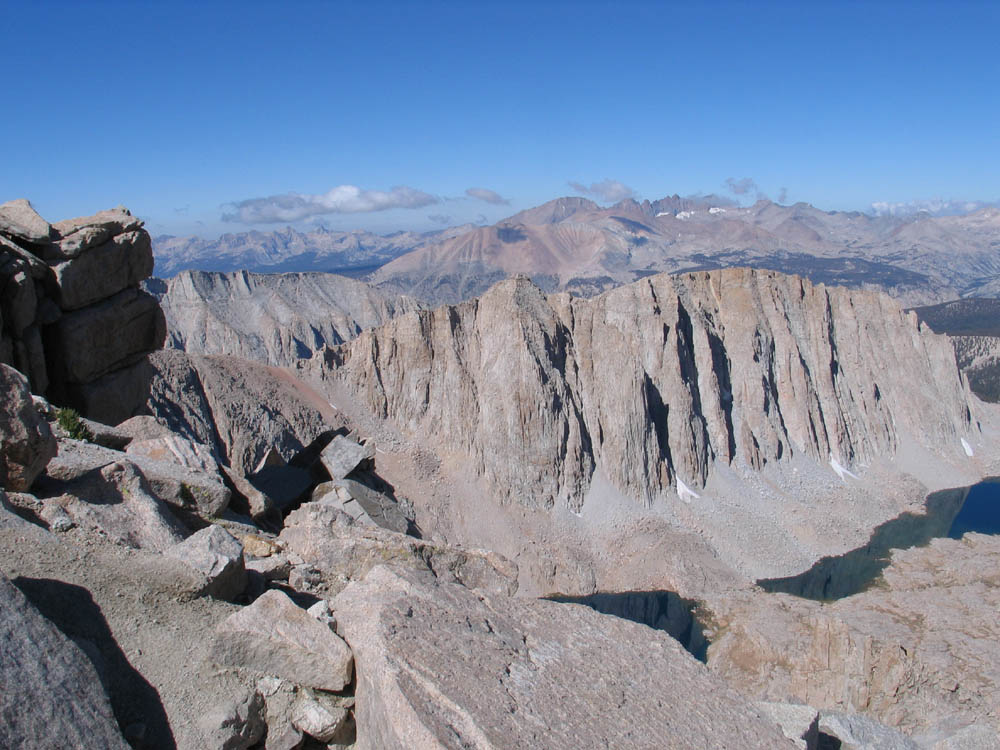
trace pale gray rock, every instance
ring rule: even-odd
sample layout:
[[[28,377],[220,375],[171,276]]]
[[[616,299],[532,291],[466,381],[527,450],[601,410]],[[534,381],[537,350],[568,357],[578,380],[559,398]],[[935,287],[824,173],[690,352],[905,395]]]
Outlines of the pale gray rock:
[[[7,494],[0,488],[0,530],[5,529],[22,529],[32,524],[18,515]]]
[[[132,440],[146,440],[168,436],[175,434],[165,425],[154,417],[146,415],[140,415],[128,419],[117,425],[116,429],[121,433],[130,436]]]
[[[332,480],[340,480],[345,478],[366,460],[371,460],[375,454],[374,443],[370,442],[363,444],[342,435],[336,435],[330,443],[322,450],[319,460],[330,475]]]
[[[153,372],[148,411],[184,437],[211,446],[222,460],[238,473],[248,476],[273,447],[285,458],[290,459],[322,433],[339,425],[340,419],[321,395],[286,371],[230,357],[213,357],[190,355],[175,351],[159,351],[150,356]],[[260,487],[277,502],[270,489]]]
[[[720,634],[708,649],[708,666],[740,691],[769,700],[795,699],[825,711],[841,711],[846,707],[864,707],[866,715],[915,737],[944,723],[978,724],[1000,734],[1000,626],[995,615],[1000,607],[1000,537],[969,533],[958,540],[937,538],[925,546],[892,551],[890,563],[877,587],[826,604],[782,594],[732,596],[713,605],[713,619]]]
[[[87,383],[110,372],[134,363],[145,354],[160,347],[165,337],[165,326],[162,313],[154,298],[135,289],[129,288],[91,306],[66,314],[46,329],[46,350],[49,354],[50,376],[53,382]]]
[[[756,706],[765,716],[778,724],[785,736],[792,740],[802,750],[817,750],[819,738],[819,711],[807,705],[776,702],[757,702]]]
[[[1000,750],[1000,736],[995,730],[985,726],[973,724],[957,730],[932,745],[932,750]]]
[[[58,261],[72,258],[89,249],[105,243],[117,235],[135,232],[142,228],[144,222],[133,216],[123,205],[112,209],[99,212],[93,216],[75,218],[56,222],[53,226],[60,239],[53,245],[44,248],[43,257],[48,261]]]
[[[341,510],[326,502],[305,504],[288,515],[279,538],[290,558],[297,554],[303,566],[316,572],[319,581],[313,582],[306,590],[322,587],[331,592],[339,591],[346,581],[363,578],[371,569],[389,560],[423,571],[430,570],[443,580],[456,582],[491,593],[511,595],[517,590],[517,566],[502,556],[489,551],[469,549],[418,539],[378,527],[356,524]]]
[[[325,743],[333,742],[342,733],[348,722],[349,716],[349,711],[341,706],[337,705],[331,700],[325,700],[306,691],[301,691],[298,695],[290,710],[291,722],[295,728],[315,739]]]
[[[313,490],[312,501],[321,500],[342,510],[353,518],[356,523],[376,525],[389,530],[406,534],[409,528],[409,522],[393,499],[357,481],[349,479],[340,479],[319,485]]]
[[[298,606],[285,593],[270,589],[248,606],[230,616],[217,627],[210,658],[220,665],[243,668],[268,675],[276,676],[298,685],[336,692],[344,689],[351,681],[353,666],[351,651],[341,638]]]
[[[53,227],[35,211],[29,201],[25,199],[18,199],[0,204],[0,232],[14,238],[33,244],[41,244],[48,243],[53,235]]]
[[[62,310],[67,311],[75,310],[111,297],[125,288],[135,286],[152,273],[153,261],[150,238],[145,229],[117,235],[102,245],[89,250],[72,259],[52,265],[58,287],[56,299]]]
[[[250,481],[223,465],[219,465],[219,469],[229,485],[235,491],[237,498],[246,503],[246,510],[251,518],[258,522],[280,524],[280,515],[274,502],[268,495],[257,488]]]
[[[841,750],[919,750],[919,746],[906,735],[871,718],[864,715],[830,711],[823,711],[820,715],[819,728],[822,732],[838,739],[841,743]]]
[[[264,742],[264,750],[299,750],[304,739],[302,732],[295,727],[291,720],[291,709],[298,692],[294,685],[275,677],[264,677],[257,682],[257,689],[265,696],[267,732]]]
[[[33,403],[26,378],[19,372],[6,365],[0,364],[0,483],[6,489],[20,491],[27,490],[57,452],[57,444],[47,422],[40,416]]]
[[[265,702],[263,697],[258,691],[247,691],[246,695],[219,704],[208,710],[198,721],[200,747],[206,750],[246,750],[257,743],[264,735],[267,728],[265,721]]]
[[[43,616],[4,575],[0,572],[0,681],[4,686],[0,693],[0,746],[12,750],[36,750],[40,748],[62,748],[82,750],[96,747],[129,750],[115,722],[110,703],[92,664],[80,649]]]
[[[4,236],[0,232],[0,268],[13,258],[20,268],[27,268],[31,277],[37,281],[42,281],[50,276],[50,267],[42,260],[31,252]]]
[[[50,480],[65,483],[76,479],[87,473],[113,463],[126,462],[136,465],[147,482],[151,493],[177,510],[196,513],[204,518],[214,518],[220,515],[231,501],[232,493],[220,480],[218,476],[190,470],[178,464],[153,460],[138,456],[128,456],[124,453],[93,444],[72,440],[64,440],[61,445],[59,454],[48,464],[46,486],[50,495],[62,494],[61,485],[50,486]]]
[[[714,467],[752,471],[802,455],[826,467],[831,455],[846,468],[894,455],[902,439],[912,436],[932,453],[974,436],[973,401],[962,382],[949,341],[930,332],[885,295],[824,286],[774,272],[737,268],[648,278],[591,299],[545,294],[523,277],[502,282],[474,302],[401,316],[336,348],[315,363],[317,371],[354,395],[372,414],[470,459],[469,470],[494,488],[499,500],[547,508],[558,503],[578,512],[598,465],[614,488],[646,505],[673,500],[682,482],[697,492]]]
[[[241,594],[246,587],[247,577],[244,562],[242,545],[233,535],[216,525],[210,525],[164,551],[167,556],[177,559],[199,572],[205,578],[205,585],[201,593],[218,599],[231,600]]]
[[[286,556],[280,554],[276,554],[261,558],[254,558],[245,560],[245,566],[248,571],[252,571],[261,575],[265,580],[272,581],[288,580],[292,567]]]
[[[86,473],[59,486],[63,494],[46,501],[47,510],[42,515],[53,530],[58,530],[56,515],[60,509],[73,524],[119,544],[135,548],[164,552],[184,539],[187,530],[170,512],[165,503],[151,493],[148,483],[133,464],[126,462],[116,462]]]
[[[326,346],[338,344],[353,338],[363,329],[380,325],[396,315],[419,308],[419,304],[411,299],[385,294],[360,281],[330,274],[306,273],[265,275],[245,272],[223,273],[184,271],[166,282],[166,291],[159,298],[168,321],[168,346],[194,353],[232,355],[273,365],[289,367]]]
[[[191,470],[217,476],[221,482],[218,463],[210,447],[173,434],[160,437],[131,441],[125,451],[127,455],[162,462],[172,462]]]
[[[325,624],[336,632],[336,619],[330,605],[329,600],[321,599],[307,609],[307,612],[321,622]]]
[[[355,652],[357,661],[357,745],[358,749],[547,747],[553,750],[618,747],[791,748],[795,746],[738,695],[714,677],[664,633],[580,606],[476,593],[460,585],[435,581],[426,574],[380,566],[339,594],[334,601],[339,629]]]
[[[90,418],[106,424],[116,424],[134,415],[143,408],[150,395],[150,387],[153,372],[146,355],[140,355],[135,363],[117,369],[86,383],[59,383],[58,392],[65,398],[64,402],[72,405]]]

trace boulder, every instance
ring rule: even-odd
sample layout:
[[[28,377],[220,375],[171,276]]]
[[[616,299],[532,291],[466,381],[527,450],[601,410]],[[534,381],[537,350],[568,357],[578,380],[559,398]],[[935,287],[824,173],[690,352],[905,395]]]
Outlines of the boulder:
[[[56,504],[76,526],[98,534],[117,543],[134,548],[162,552],[182,541],[186,533],[184,526],[172,515],[164,502],[152,495],[147,482],[134,465],[127,462],[115,462],[86,473],[61,486],[64,494],[48,501],[46,505]],[[46,513],[54,519],[52,508]],[[55,528],[50,520],[50,527]]]
[[[333,602],[340,631],[355,652],[357,663],[356,709],[357,748],[545,747],[549,750],[642,747],[711,748],[794,748],[773,722],[762,718],[750,704],[709,672],[666,633],[577,605],[477,593],[459,584],[439,582],[427,573],[380,566],[339,594]]]
[[[365,444],[360,444],[353,440],[342,435],[337,435],[322,451],[319,459],[330,475],[331,479],[336,480],[343,479],[358,467],[362,462],[373,458],[375,454],[374,444],[370,442]]]
[[[203,518],[217,518],[228,505],[231,499],[231,492],[216,476],[188,469],[178,464],[150,459],[139,456],[128,456],[124,453],[93,444],[74,440],[64,440],[61,445],[60,453],[50,462],[44,482],[47,494],[51,496],[61,494],[65,491],[61,483],[69,482],[95,469],[117,462],[128,462],[137,466],[147,481],[151,494],[162,500],[178,511],[194,513]]]
[[[820,716],[819,729],[822,733],[839,740],[841,750],[919,750],[919,746],[911,739],[897,730],[886,726],[874,719],[863,715],[831,711],[823,711]]]
[[[421,570],[431,570],[443,580],[457,582],[492,593],[511,595],[517,590],[518,567],[499,554],[488,551],[462,548],[418,539],[378,527],[358,524],[333,504],[323,502],[307,503],[287,516],[279,538],[290,557],[295,554],[307,569],[315,571],[327,593],[339,591],[346,581],[364,577],[372,568],[387,561],[392,561]],[[316,581],[309,588],[317,589]]]
[[[242,544],[233,535],[216,525],[211,525],[166,550],[165,554],[183,562],[203,575],[206,584],[200,593],[224,600],[231,600],[240,595],[247,586],[247,576],[244,564]]]
[[[127,455],[163,462],[172,462],[191,470],[217,476],[221,482],[218,463],[210,447],[173,434],[142,440],[132,440],[125,450]]]
[[[53,234],[53,227],[35,211],[29,201],[25,199],[18,199],[0,204],[0,232],[14,238],[33,244],[43,244],[49,242]]]
[[[340,691],[351,682],[353,663],[351,651],[341,638],[298,606],[285,594],[277,590],[269,590],[248,606],[230,616],[217,627],[211,650],[211,659],[220,665],[243,668],[267,675],[273,675],[299,685],[330,691]]]
[[[57,452],[57,444],[47,422],[39,415],[33,403],[26,379],[21,373],[6,365],[0,364],[0,483],[6,489],[20,491],[27,490]]]
[[[110,297],[128,287],[134,286],[152,274],[153,266],[153,257],[150,238],[147,232],[142,230],[117,235],[102,245],[89,250],[72,259],[52,265],[58,286],[57,301],[62,310],[69,311],[78,309]]]
[[[94,667],[83,651],[46,619],[4,575],[0,573],[0,685],[0,746],[9,750],[34,750],[38,748],[70,748],[82,750],[88,748],[129,749],[115,722],[110,703]]]
[[[96,304],[63,315],[45,330],[45,346],[52,382],[87,383],[137,361],[143,355],[162,346],[166,332],[163,314],[154,297],[130,287]]]
[[[95,215],[70,219],[57,222],[52,226],[59,238],[55,244],[45,247],[42,251],[46,261],[58,261],[76,257],[81,253],[106,242],[116,235],[138,231],[144,223],[122,206],[111,209],[99,212]]]
[[[402,512],[394,499],[355,480],[341,479],[319,485],[313,490],[312,500],[323,500],[342,510],[353,518],[357,523],[380,526],[389,530],[405,534],[410,526],[409,521]]]
[[[130,436],[132,440],[146,440],[175,434],[169,428],[153,416],[141,415],[127,419],[116,426],[118,432]]]
[[[9,258],[16,258],[18,262],[25,263],[33,279],[40,281],[49,277],[50,273],[49,266],[37,256],[23,248],[0,233],[0,259],[5,255]]]

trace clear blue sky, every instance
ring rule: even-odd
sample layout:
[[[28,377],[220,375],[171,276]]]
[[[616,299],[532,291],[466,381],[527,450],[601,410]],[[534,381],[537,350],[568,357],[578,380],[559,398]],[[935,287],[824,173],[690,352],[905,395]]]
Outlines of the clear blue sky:
[[[0,0],[0,61],[4,75],[0,144],[0,201],[27,196],[50,221],[125,203],[157,232],[214,234],[285,225],[247,222],[277,217],[270,196],[299,193],[284,204],[301,226],[319,220],[334,228],[429,228],[437,222],[494,219],[573,191],[568,183],[620,182],[647,199],[675,193],[724,192],[726,179],[751,178],[757,187],[739,197],[747,202],[757,193],[839,209],[867,208],[874,201],[904,202],[935,197],[996,201],[1000,196],[1000,3],[781,3],[523,2],[303,3],[35,2]],[[497,205],[467,196],[467,188],[485,188],[510,201]],[[342,184],[357,186],[361,195],[321,197]],[[414,208],[337,213],[400,203]]]

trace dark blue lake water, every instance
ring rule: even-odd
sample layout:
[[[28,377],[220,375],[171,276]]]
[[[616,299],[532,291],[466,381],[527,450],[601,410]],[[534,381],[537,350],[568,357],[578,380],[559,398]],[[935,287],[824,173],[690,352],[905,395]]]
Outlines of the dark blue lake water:
[[[792,577],[757,580],[757,584],[769,592],[782,592],[816,600],[833,600],[861,592],[877,580],[889,563],[890,550],[925,545],[933,538],[946,537],[957,539],[967,532],[1000,535],[1000,479],[992,479],[967,488],[951,489],[933,493],[927,499],[925,515],[906,513],[877,527],[866,545],[839,556],[822,558],[809,570]]]

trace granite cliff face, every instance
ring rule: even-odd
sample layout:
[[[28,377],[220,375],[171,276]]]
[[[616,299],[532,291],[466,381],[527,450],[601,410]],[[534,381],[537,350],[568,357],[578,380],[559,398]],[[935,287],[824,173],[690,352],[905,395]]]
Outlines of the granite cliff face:
[[[817,285],[797,277],[747,268],[648,278],[592,299],[545,295],[524,277],[502,282],[476,301],[405,315],[325,354],[328,377],[347,386],[370,411],[411,433],[431,436],[446,448],[470,455],[475,473],[485,478],[502,498],[547,508],[560,501],[577,511],[597,467],[620,490],[647,503],[671,491],[681,496],[704,485],[715,465],[724,464],[746,473],[800,454],[848,468],[893,455],[902,440],[912,440],[935,452],[975,430],[970,399],[947,340],[930,332],[885,295]]]
[[[420,305],[410,298],[389,295],[353,279],[326,273],[256,274],[245,271],[221,273],[186,271],[167,281],[152,280],[146,286],[158,299],[166,316],[168,331],[167,346],[197,354],[228,354],[280,366],[293,366],[297,360],[310,357],[319,348],[338,344],[356,337],[361,330],[383,324],[397,315],[418,309]]]
[[[62,221],[51,225],[39,216],[25,199],[0,204],[0,361],[14,366],[28,377],[33,392],[48,395],[57,404],[74,406],[94,418],[112,422],[121,418],[142,399],[126,381],[135,381],[134,367],[147,353],[161,346],[165,335],[164,318],[155,299],[139,290],[139,282],[151,274],[153,261],[150,238],[141,221],[120,207],[91,216]],[[124,403],[132,395],[134,403]]]

